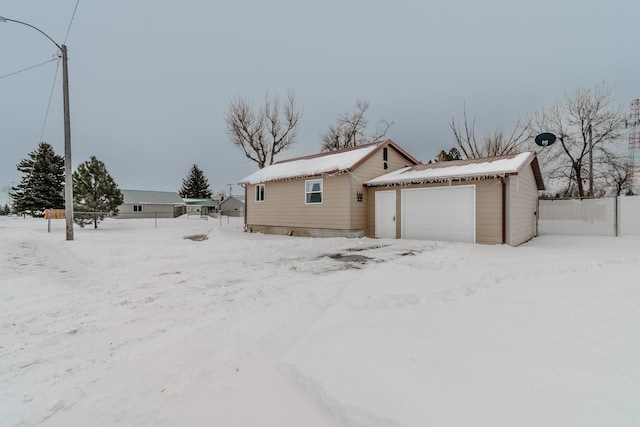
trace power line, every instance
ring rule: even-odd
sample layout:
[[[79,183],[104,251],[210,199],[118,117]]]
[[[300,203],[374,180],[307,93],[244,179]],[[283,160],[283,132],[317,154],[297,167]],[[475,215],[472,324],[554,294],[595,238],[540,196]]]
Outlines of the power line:
[[[68,28],[63,44],[66,44],[68,38],[74,19],[78,6],[80,0],[77,0],[74,8],[70,22]]]
[[[36,65],[19,70],[2,76],[0,76],[0,80],[1,79],[15,75],[32,69],[49,63],[55,61],[59,61],[59,58],[53,58],[53,59],[46,61]]]
[[[40,137],[40,141],[42,141],[46,125],[51,104],[55,87],[60,62],[60,58],[58,57],[33,66],[4,75],[0,76],[0,80],[1,79],[15,75],[49,63],[54,61],[58,61],[55,72],[52,86],[42,127]]]
[[[39,64],[16,71],[2,76],[0,76],[0,79],[6,78],[15,75],[52,62],[57,61],[56,71],[55,72],[52,86],[42,127],[41,130],[40,141],[42,141],[49,113],[54,91],[55,89],[60,62],[60,57],[57,57]],[[66,44],[76,13],[80,0],[77,0],[74,8],[63,44]]]
[[[42,141],[46,126],[50,109],[53,96],[56,84],[58,74],[60,66],[60,58],[57,58],[58,62],[56,68],[48,102],[46,111],[41,130],[40,141]],[[64,45],[66,44],[74,19],[78,6],[80,0],[77,0],[74,8],[63,44]]]
[[[56,84],[60,63],[59,59],[58,57],[58,62],[56,68],[52,85],[45,115],[43,123],[41,130],[40,141],[42,141],[47,121],[53,95]]]

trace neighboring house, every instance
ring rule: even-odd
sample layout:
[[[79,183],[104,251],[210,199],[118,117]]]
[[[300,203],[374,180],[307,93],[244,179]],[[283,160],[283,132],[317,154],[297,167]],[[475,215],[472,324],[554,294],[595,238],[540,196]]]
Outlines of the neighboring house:
[[[244,216],[245,206],[245,195],[231,195],[230,197],[224,198],[219,207],[219,212],[224,215],[236,217]]]
[[[185,204],[177,192],[150,191],[130,190],[121,190],[124,199],[123,204],[118,207],[118,217],[123,218],[174,218],[182,214],[182,211]]]
[[[391,140],[379,143],[279,162],[258,171],[242,180],[246,195],[245,226],[248,231],[305,236],[358,236],[474,242],[478,243],[519,245],[535,236],[538,193],[544,186],[537,159],[533,152],[490,158],[421,164]]]
[[[398,170],[367,181],[369,206],[367,235],[377,237],[440,240],[498,244],[504,243],[516,246],[536,236],[538,190],[545,190],[537,159],[533,152],[517,154],[481,159],[462,160],[418,165]]]
[[[208,216],[215,213],[218,208],[218,202],[211,199],[203,199],[185,198],[183,200],[186,206],[186,215],[193,215]]]
[[[373,202],[366,199],[364,182],[388,172],[420,163],[391,140],[333,152],[328,152],[279,162],[259,170],[241,181],[245,188],[245,224],[248,231],[305,236],[345,236],[356,237],[366,235],[368,228],[367,205]]]

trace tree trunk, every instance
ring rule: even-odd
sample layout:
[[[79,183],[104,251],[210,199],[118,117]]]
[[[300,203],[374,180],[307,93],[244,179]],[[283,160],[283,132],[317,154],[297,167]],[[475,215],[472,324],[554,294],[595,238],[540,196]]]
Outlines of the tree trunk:
[[[574,165],[574,169],[576,176],[576,181],[578,188],[579,197],[582,198],[584,197],[584,190],[582,178],[581,173],[581,163],[579,162],[575,162]]]

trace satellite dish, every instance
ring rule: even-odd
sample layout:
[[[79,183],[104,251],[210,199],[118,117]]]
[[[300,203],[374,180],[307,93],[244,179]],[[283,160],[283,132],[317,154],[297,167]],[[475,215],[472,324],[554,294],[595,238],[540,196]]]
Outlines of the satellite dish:
[[[556,137],[554,134],[550,133],[541,133],[535,137],[535,143],[540,146],[545,147],[551,145],[556,141]]]

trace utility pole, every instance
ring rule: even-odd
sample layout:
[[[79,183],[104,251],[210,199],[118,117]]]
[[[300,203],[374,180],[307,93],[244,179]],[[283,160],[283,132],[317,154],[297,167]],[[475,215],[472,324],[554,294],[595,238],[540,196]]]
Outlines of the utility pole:
[[[589,190],[590,198],[594,198],[593,179],[593,158],[592,151],[593,147],[592,136],[592,127],[591,122],[588,127],[588,132],[589,154]]]
[[[232,188],[233,184],[227,184],[229,187],[229,196],[233,195],[232,194]]]
[[[635,153],[636,149],[640,149],[640,133],[637,131],[640,124],[640,99],[634,99],[631,103],[631,112],[629,120],[627,122],[627,127],[632,127],[629,136],[629,161],[630,189],[633,194],[635,194],[636,162],[636,157]]]
[[[30,24],[0,16],[0,22],[11,22],[23,25],[31,28],[39,32],[52,42],[61,52],[63,68],[63,98],[64,120],[64,140],[65,162],[65,208],[66,230],[66,240],[74,240],[73,227],[73,188],[71,158],[71,142],[68,81],[67,52],[66,44],[60,45],[54,41],[51,37],[38,28]]]
[[[69,94],[67,56],[67,48],[64,44],[60,46],[62,52],[63,84],[64,135],[65,169],[65,209],[66,231],[66,240],[74,240],[73,221],[73,188],[71,154],[70,110],[69,107]]]

